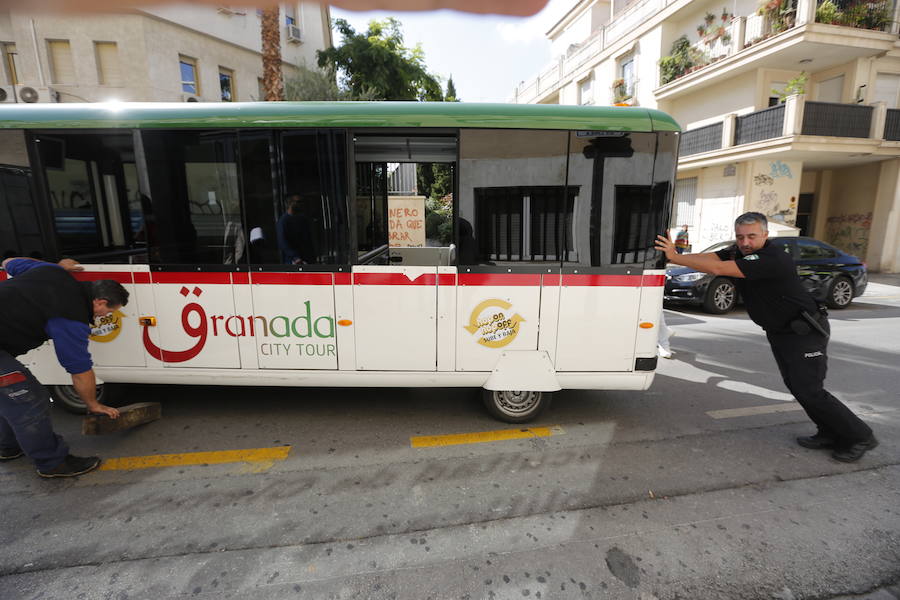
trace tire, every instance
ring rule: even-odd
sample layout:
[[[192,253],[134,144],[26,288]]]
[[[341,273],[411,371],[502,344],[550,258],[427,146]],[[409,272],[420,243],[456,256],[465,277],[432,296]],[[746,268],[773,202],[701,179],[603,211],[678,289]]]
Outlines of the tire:
[[[703,301],[703,309],[707,312],[713,314],[724,314],[729,312],[734,308],[737,298],[737,293],[735,285],[730,279],[718,277],[714,279],[709,285]]]
[[[84,415],[87,411],[87,407],[80,398],[72,385],[53,385],[48,387],[49,392],[54,402],[58,404],[66,411],[75,414]],[[96,396],[99,403],[109,405],[111,393],[110,385],[100,384],[96,388]]]
[[[829,287],[826,299],[826,303],[829,308],[836,309],[842,309],[848,307],[852,301],[854,289],[851,281],[847,277],[841,276],[837,276],[831,283]]]
[[[500,391],[482,390],[482,398],[487,411],[495,418],[506,423],[522,423],[530,421],[537,417],[551,402],[552,395],[547,392],[521,391]]]

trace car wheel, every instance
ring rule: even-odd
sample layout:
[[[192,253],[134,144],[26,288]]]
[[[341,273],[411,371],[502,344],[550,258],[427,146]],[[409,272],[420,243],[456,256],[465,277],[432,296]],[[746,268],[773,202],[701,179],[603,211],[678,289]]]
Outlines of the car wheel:
[[[735,307],[737,295],[735,285],[731,280],[724,278],[715,278],[709,285],[703,303],[704,310],[713,314],[723,314],[731,311]]]
[[[48,389],[52,399],[70,413],[84,415],[88,409],[75,390],[74,386],[70,385],[51,385]],[[96,398],[99,403],[110,405],[110,386],[103,384],[99,384],[96,388]]]
[[[509,423],[520,423],[527,422],[535,418],[550,404],[551,394],[546,392],[532,391],[501,391],[483,390],[483,402],[488,412],[497,419]]]
[[[842,309],[847,307],[851,302],[853,298],[853,286],[850,280],[842,275],[834,279],[831,284],[826,298],[826,302],[829,308],[836,309]]]

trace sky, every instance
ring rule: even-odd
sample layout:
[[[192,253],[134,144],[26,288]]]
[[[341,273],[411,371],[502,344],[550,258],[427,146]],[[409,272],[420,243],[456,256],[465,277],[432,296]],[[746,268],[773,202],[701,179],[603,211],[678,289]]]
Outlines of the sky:
[[[547,6],[535,16],[526,18],[488,15],[478,15],[445,10],[424,12],[386,12],[382,11],[354,12],[331,8],[331,18],[345,18],[356,31],[364,31],[369,21],[393,16],[401,20],[405,46],[412,47],[420,43],[423,49],[428,70],[442,79],[442,87],[446,88],[446,80],[452,75],[458,98],[465,102],[506,102],[513,96],[515,87],[520,82],[532,79],[551,62],[550,43],[545,34],[576,0],[549,0]],[[334,32],[334,45],[341,44],[340,34]]]

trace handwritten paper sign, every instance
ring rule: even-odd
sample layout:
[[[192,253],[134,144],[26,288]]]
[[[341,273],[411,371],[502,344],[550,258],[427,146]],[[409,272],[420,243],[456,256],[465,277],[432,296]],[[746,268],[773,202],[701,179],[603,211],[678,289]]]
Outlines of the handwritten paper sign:
[[[388,196],[388,221],[389,243],[390,247],[425,247],[425,196]]]

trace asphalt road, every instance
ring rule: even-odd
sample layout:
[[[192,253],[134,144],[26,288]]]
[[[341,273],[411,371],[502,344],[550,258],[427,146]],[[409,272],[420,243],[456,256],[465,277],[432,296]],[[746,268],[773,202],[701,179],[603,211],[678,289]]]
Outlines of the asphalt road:
[[[421,440],[425,436],[522,430],[489,419],[473,391],[440,389],[292,389],[132,386],[122,389],[125,401],[162,401],[164,419],[127,433],[91,438],[79,435],[80,420],[57,410],[54,421],[78,454],[100,454],[116,467],[72,480],[40,480],[23,459],[0,465],[0,599],[189,598],[435,599],[466,598],[781,599],[824,598],[866,592],[900,582],[900,285],[888,279],[847,310],[833,312],[828,387],[871,423],[882,444],[854,465],[835,463],[826,452],[801,449],[792,439],[813,429],[784,389],[763,336],[742,311],[718,318],[690,309],[667,312],[675,357],[663,362],[649,392],[560,392],[547,412],[519,439],[492,440],[508,434]]]

